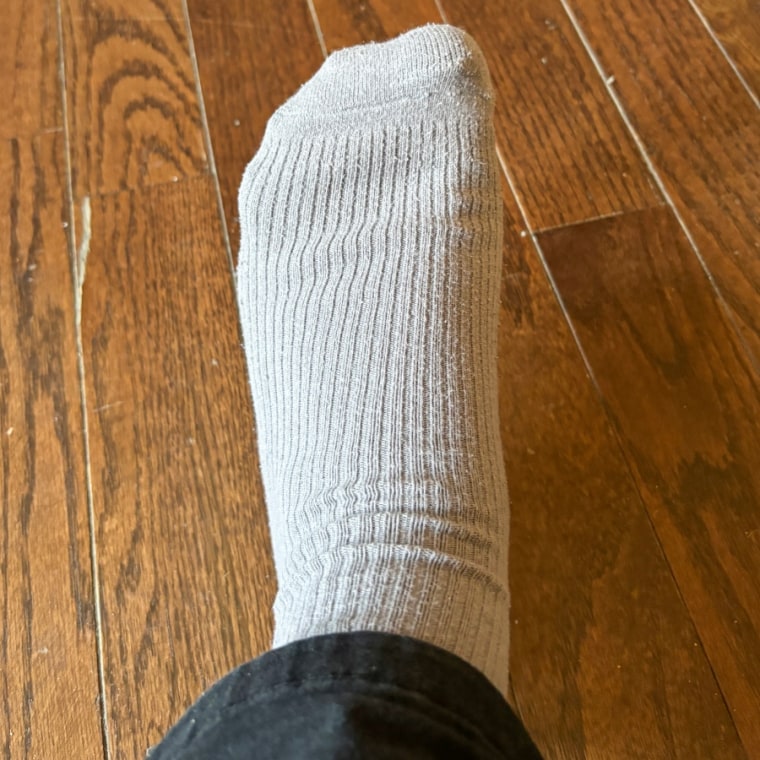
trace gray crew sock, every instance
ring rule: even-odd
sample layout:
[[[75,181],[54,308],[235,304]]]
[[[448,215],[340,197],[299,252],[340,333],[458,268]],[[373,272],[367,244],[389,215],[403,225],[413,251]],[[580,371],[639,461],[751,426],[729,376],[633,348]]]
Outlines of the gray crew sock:
[[[245,172],[239,196],[242,241],[237,277],[241,316],[255,413],[260,461],[279,587],[274,607],[276,648],[296,639],[332,632],[374,630],[409,635],[450,650],[478,668],[506,695],[508,682],[509,606],[507,563],[509,511],[497,406],[496,343],[500,284],[501,204],[492,119],[493,96],[485,60],[473,40],[458,28],[431,24],[384,43],[344,49],[330,56],[315,76],[271,117],[261,148]]]

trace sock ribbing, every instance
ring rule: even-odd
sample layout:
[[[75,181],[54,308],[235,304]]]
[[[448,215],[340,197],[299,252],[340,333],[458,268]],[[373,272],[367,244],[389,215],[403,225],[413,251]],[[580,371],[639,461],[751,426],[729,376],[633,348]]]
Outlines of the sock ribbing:
[[[450,650],[477,666],[506,694],[508,676],[509,602],[507,578],[508,500],[498,422],[496,352],[502,219],[492,120],[492,94],[483,56],[466,33],[448,26],[427,26],[386,43],[351,48],[331,56],[317,74],[272,117],[260,149],[246,171],[240,192],[241,245],[238,291],[279,591],[275,602],[275,646],[316,634],[355,630],[384,630],[414,636]]]

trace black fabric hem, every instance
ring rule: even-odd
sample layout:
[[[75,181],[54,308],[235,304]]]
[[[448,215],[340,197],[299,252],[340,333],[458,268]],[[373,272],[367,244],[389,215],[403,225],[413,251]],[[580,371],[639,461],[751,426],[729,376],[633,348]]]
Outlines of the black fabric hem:
[[[417,639],[390,633],[362,631],[330,634],[299,640],[265,653],[233,670],[207,690],[148,755],[151,760],[204,760],[212,758],[249,758],[428,757],[537,759],[541,756],[516,715],[494,685],[477,669],[453,653]]]

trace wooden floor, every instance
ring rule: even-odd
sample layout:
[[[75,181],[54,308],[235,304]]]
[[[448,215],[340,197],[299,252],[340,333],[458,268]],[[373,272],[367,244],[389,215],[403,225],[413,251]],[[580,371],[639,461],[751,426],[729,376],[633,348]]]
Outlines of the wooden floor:
[[[512,501],[512,703],[548,758],[760,758],[760,6],[744,0],[90,0],[7,0],[0,51],[0,571],[0,755],[5,758],[140,758],[205,688],[235,665],[268,649],[275,583],[231,273],[238,245],[235,188],[273,110],[318,68],[327,52],[444,19],[472,32],[486,53],[498,93],[497,125],[506,217],[500,346],[502,428]]]

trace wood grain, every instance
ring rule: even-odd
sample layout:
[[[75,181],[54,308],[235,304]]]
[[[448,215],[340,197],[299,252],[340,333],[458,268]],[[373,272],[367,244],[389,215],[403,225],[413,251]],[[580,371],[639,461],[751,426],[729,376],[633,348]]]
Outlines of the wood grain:
[[[753,90],[756,97],[760,94],[760,5],[754,0],[696,0],[696,4],[705,16],[707,21],[748,84]]]
[[[92,482],[102,598],[106,695],[113,758],[139,758],[206,688],[230,669],[270,647],[275,580],[253,431],[253,422],[233,291],[211,176],[137,191],[128,191],[93,200],[91,240],[83,298],[82,337],[87,380]]]
[[[0,107],[0,201],[6,212],[0,218],[0,611],[0,747],[4,757],[102,757],[98,706],[104,698],[111,758],[140,758],[201,691],[230,668],[268,648],[275,583],[235,306],[180,0],[61,0],[74,204],[91,203],[92,220],[77,219],[75,245],[88,241],[82,327],[107,691],[99,693],[72,283],[66,248],[62,114],[57,67],[57,18],[53,0],[14,0],[5,7],[0,75],[7,88]],[[512,496],[513,701],[548,757],[745,757],[760,754],[754,722],[758,712],[757,579],[757,386],[691,252],[663,209],[565,229],[540,237],[604,396],[601,404],[510,195],[505,191],[507,217],[500,358],[502,427]],[[572,2],[616,86],[754,349],[758,315],[755,124],[735,76],[687,4]],[[475,34],[495,75],[500,146],[534,230],[657,205],[661,199],[559,2],[442,0],[449,19]],[[236,250],[236,186],[272,111],[319,67],[322,52],[305,2],[188,1],[223,201]],[[400,33],[411,26],[440,19],[435,2],[314,0],[329,49]],[[749,82],[757,82],[756,25],[740,0],[696,0]]]
[[[540,239],[557,286],[574,323],[650,515],[750,758],[760,756],[760,550],[757,506],[760,500],[760,387],[670,209],[661,208],[541,234]]]
[[[206,173],[208,169],[201,125],[201,119],[185,27],[179,3],[143,2],[130,4],[116,0],[62,0],[62,11],[73,187],[75,198],[158,184]]]
[[[268,117],[321,65],[323,58],[318,39],[306,3],[296,0],[252,4],[243,0],[233,0],[220,4],[214,0],[189,0],[188,7],[214,157],[233,255],[236,261],[239,244],[237,191],[245,166],[253,156],[263,136]]]
[[[373,41],[381,41],[395,36],[422,24],[441,21],[440,11],[435,0],[416,0],[412,2],[402,3],[392,0],[373,0],[369,2],[353,0],[315,0],[314,4],[322,29],[327,47],[332,50]]]
[[[3,96],[0,100],[0,140],[25,136],[29,137],[41,131],[60,128],[62,123],[60,100],[57,76],[57,21],[55,0],[37,0],[30,2],[15,1],[3,4],[3,41],[0,45],[0,71],[3,83]]]
[[[569,0],[606,72],[615,77],[615,85],[631,120],[726,301],[743,338],[760,372],[760,216],[757,208],[760,191],[760,113],[697,16],[677,0],[618,0],[613,4],[582,0]]]
[[[507,218],[500,340],[500,394],[502,430],[511,497],[510,578],[513,617],[511,671],[518,711],[547,758],[720,758],[745,756],[711,669],[616,441],[529,237],[520,236],[521,223],[513,202],[505,193]]]
[[[5,758],[100,757],[103,752],[100,731],[95,620],[90,558],[81,409],[77,365],[71,276],[64,223],[66,216],[63,140],[59,134],[0,142],[0,340],[0,491],[2,498],[0,533],[0,754]]]

